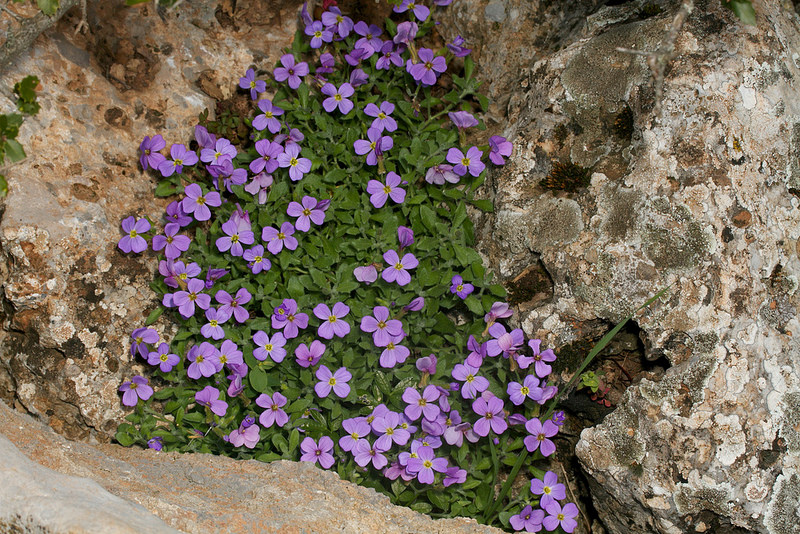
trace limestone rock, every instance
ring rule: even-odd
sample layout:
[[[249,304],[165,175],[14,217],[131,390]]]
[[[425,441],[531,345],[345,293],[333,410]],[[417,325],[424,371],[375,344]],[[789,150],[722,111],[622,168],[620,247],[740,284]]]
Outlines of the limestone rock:
[[[435,520],[406,508],[391,505],[387,496],[341,480],[336,473],[323,470],[311,464],[281,461],[269,464],[201,454],[156,453],[152,450],[128,449],[109,444],[92,445],[66,440],[41,423],[10,409],[0,400],[0,530],[16,526],[27,532],[67,532],[99,534],[138,532],[169,533],[179,531],[187,532],[284,533],[289,532],[406,533],[415,532],[459,534],[500,533],[497,529],[477,524],[474,520],[460,519]]]
[[[576,323],[601,319],[614,324],[661,288],[673,284],[669,295],[636,318],[647,359],[667,362],[668,371],[630,386],[615,411],[598,426],[584,431],[576,452],[589,476],[593,503],[607,529],[613,533],[752,532],[799,533],[800,324],[797,317],[800,237],[799,66],[800,20],[789,2],[770,0],[756,3],[758,25],[744,26],[718,2],[698,1],[677,41],[677,52],[666,77],[661,116],[654,116],[654,91],[643,59],[617,51],[617,47],[654,50],[665,36],[678,2],[575,2],[571,3],[483,0],[453,5],[442,28],[457,28],[477,50],[489,93],[502,96],[490,129],[513,140],[515,152],[508,165],[494,174],[490,193],[496,201],[495,217],[482,219],[483,252],[504,278],[513,279],[540,260],[553,280],[554,296],[527,309],[520,321],[526,333],[558,348],[579,339]],[[576,164],[593,170],[591,185],[572,194],[539,187],[556,162]]]
[[[271,4],[269,12],[256,17],[259,2],[239,1],[231,14],[222,13],[213,2],[184,3],[175,12],[156,12],[152,3],[129,9],[121,2],[88,2],[88,34],[73,35],[80,13],[72,12],[54,28],[44,33],[2,78],[11,84],[31,73],[42,81],[41,112],[24,123],[19,138],[29,157],[6,171],[10,191],[0,227],[5,328],[0,333],[0,397],[40,416],[59,432],[71,438],[108,441],[123,417],[117,389],[123,380],[142,371],[129,356],[130,331],[140,326],[156,302],[148,286],[154,276],[153,257],[122,254],[116,247],[121,219],[131,215],[160,219],[164,204],[153,199],[154,179],[140,171],[137,149],[144,135],[162,134],[168,143],[188,143],[199,113],[209,107],[213,115],[214,101],[200,89],[230,97],[247,67],[269,68],[295,33],[299,1],[290,0]],[[14,105],[5,99],[0,111],[9,111]]]

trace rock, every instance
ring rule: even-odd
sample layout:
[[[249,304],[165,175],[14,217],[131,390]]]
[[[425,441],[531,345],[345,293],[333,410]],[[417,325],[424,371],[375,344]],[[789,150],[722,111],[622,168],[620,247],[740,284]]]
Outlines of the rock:
[[[122,3],[88,2],[88,35],[73,35],[80,14],[75,10],[47,33],[3,75],[10,83],[35,73],[42,82],[41,112],[24,123],[19,138],[29,158],[7,170],[10,192],[0,226],[5,329],[0,332],[0,397],[40,417],[69,438],[109,441],[123,416],[117,390],[122,381],[144,369],[129,357],[130,331],[139,327],[156,303],[148,286],[154,276],[153,257],[122,254],[116,247],[121,219],[131,215],[160,219],[165,203],[153,199],[154,179],[140,171],[137,148],[143,137],[160,133],[169,143],[188,143],[199,113],[215,104],[197,86],[208,82],[211,71],[220,95],[231,95],[247,67],[269,68],[294,35],[300,2],[291,0],[272,5],[268,16],[250,17],[258,2],[239,1],[234,14],[238,30],[218,23],[213,4],[184,3],[177,11],[158,14],[152,4],[127,9]]]
[[[435,520],[406,508],[390,505],[388,497],[341,480],[336,473],[325,471],[311,464],[281,461],[269,464],[201,454],[158,453],[152,450],[129,449],[107,444],[92,445],[66,440],[41,423],[11,409],[0,400],[0,452],[3,462],[0,466],[0,530],[32,532],[118,533],[139,532],[167,533],[180,531],[192,533],[211,532],[260,533],[306,532],[391,533],[423,532],[465,534],[502,532],[464,518]]]
[[[698,1],[677,41],[677,53],[665,81],[661,116],[654,116],[654,92],[643,59],[617,51],[617,47],[655,50],[665,36],[674,11],[644,8],[643,2],[578,2],[569,4],[507,0],[504,4],[508,17],[501,26],[490,21],[490,1],[454,4],[444,16],[443,31],[456,27],[475,51],[490,97],[499,97],[488,130],[511,138],[516,154],[490,180],[496,215],[479,220],[482,253],[505,279],[514,280],[539,262],[553,280],[553,299],[537,301],[519,319],[527,335],[559,348],[581,339],[575,325],[600,318],[613,325],[662,288],[672,285],[670,293],[635,318],[648,362],[661,362],[666,371],[634,382],[602,424],[583,431],[577,454],[589,479],[591,500],[605,528],[611,533],[754,532],[800,533],[799,498],[800,324],[797,320],[800,222],[800,116],[796,54],[800,41],[800,23],[790,4],[772,0],[757,3],[758,25],[746,27],[717,2]],[[592,169],[591,184],[573,193],[545,191],[539,184],[557,161]],[[566,363],[565,379],[575,371],[578,363]]]

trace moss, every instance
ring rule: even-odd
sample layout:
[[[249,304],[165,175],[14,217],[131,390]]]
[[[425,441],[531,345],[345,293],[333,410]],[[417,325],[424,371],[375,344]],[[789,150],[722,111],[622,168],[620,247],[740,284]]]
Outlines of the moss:
[[[614,134],[622,139],[626,140],[630,139],[634,132],[634,119],[632,111],[626,104],[622,111],[616,115],[613,127]]]
[[[695,489],[685,484],[679,484],[678,488],[673,497],[678,513],[682,515],[694,513],[704,510],[708,510],[718,515],[725,516],[729,516],[731,505],[729,496],[729,492],[724,489],[707,487]]]
[[[644,444],[637,439],[638,419],[632,407],[628,405],[623,405],[607,418],[608,425],[607,436],[613,445],[612,453],[615,459],[620,466],[633,466],[636,464],[641,464],[645,454],[645,449]]]
[[[707,332],[703,333],[699,333],[694,336],[694,346],[695,352],[704,353],[712,353],[719,343],[719,336],[714,332]]]
[[[769,504],[765,517],[765,522],[768,534],[800,534],[800,477],[796,474],[792,474],[789,478],[782,474],[777,479],[773,489],[773,497]]]
[[[644,229],[642,237],[644,251],[647,256],[655,265],[656,269],[662,270],[673,269],[685,269],[695,267],[710,253],[711,247],[709,240],[700,224],[695,221],[688,220],[682,223],[683,228],[671,228],[654,224],[647,224]]]
[[[653,2],[649,2],[643,5],[638,14],[640,21],[660,14],[664,11],[657,3]]]
[[[560,190],[568,192],[574,192],[589,185],[591,176],[590,170],[570,162],[565,163],[559,162],[554,162],[550,173],[538,184],[543,188],[551,190]]]

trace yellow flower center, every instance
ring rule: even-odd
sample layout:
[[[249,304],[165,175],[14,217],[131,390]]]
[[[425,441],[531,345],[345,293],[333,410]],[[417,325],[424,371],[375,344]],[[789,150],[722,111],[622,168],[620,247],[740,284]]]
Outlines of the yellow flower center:
[[[175,159],[174,162],[175,166],[181,166],[183,163],[184,162],[180,159]]]
[[[282,232],[279,232],[277,235],[277,239],[281,240],[285,239],[286,235]]]
[[[336,385],[336,379],[333,377],[332,377],[328,380],[328,384],[332,386]]]
[[[257,83],[253,80],[254,81],[250,81],[250,88],[253,89],[255,88],[256,84]]]
[[[218,325],[218,321],[216,320],[210,320],[209,324],[213,327],[217,327]]]
[[[379,329],[382,329],[386,327],[386,323],[382,321],[379,321],[377,325]]]
[[[385,119],[386,117],[386,116],[383,112],[379,112],[378,117],[380,119]]]
[[[522,388],[521,386],[520,393],[523,395],[527,395],[530,391],[528,387],[523,386]]]
[[[273,118],[273,113],[271,111],[267,111],[266,113],[265,111],[265,117],[268,118]]]
[[[168,359],[168,354],[164,353],[165,354],[161,354],[159,358],[161,360],[159,361],[166,362]]]
[[[294,167],[295,166],[298,164],[298,160],[295,158],[291,158],[290,163],[290,165]]]
[[[223,354],[222,354],[219,359],[222,364],[223,364],[227,363],[227,355]]]
[[[311,210],[307,209],[309,208],[304,208],[306,209],[303,209],[302,214],[304,216],[309,216],[311,214]]]
[[[266,344],[264,347],[265,350],[268,351],[268,352],[273,350],[273,344]]]
[[[330,323],[335,323],[338,317],[331,315],[328,319]]]
[[[470,159],[465,157],[461,160],[462,165],[468,167],[470,164]]]
[[[404,269],[402,264],[398,262],[398,263],[395,264],[394,268],[399,271]]]
[[[202,197],[198,197],[196,201],[197,204],[202,205],[206,202],[206,200],[205,198],[201,196]]]
[[[432,462],[429,460],[424,460],[423,462],[423,466],[428,469],[430,469],[432,466]]]
[[[204,357],[202,354],[198,354],[196,358],[196,363],[201,363],[204,361]]]
[[[262,256],[256,256],[254,259],[254,263],[258,263],[262,262],[263,258]]]
[[[551,488],[547,486],[546,485],[543,489],[544,493],[546,494],[550,494],[551,492]]]
[[[466,378],[466,382],[470,383],[474,381],[474,376],[470,374]]]
[[[129,235],[130,235],[131,238],[133,238],[137,237],[138,234],[137,233],[135,230],[131,230]]]
[[[462,284],[458,284],[456,288],[457,292],[459,292],[463,291],[463,286]]]
[[[395,430],[391,428],[387,428],[386,430],[386,434],[389,435],[393,435],[394,431]]]
[[[384,186],[383,191],[386,195],[387,194],[391,193],[392,189],[389,185],[385,185],[387,186]]]
[[[236,234],[235,233],[232,237],[231,235],[231,242],[234,243],[238,242],[239,238],[240,237]]]
[[[341,101],[342,100],[342,96],[338,93],[334,95],[334,99],[337,101]]]

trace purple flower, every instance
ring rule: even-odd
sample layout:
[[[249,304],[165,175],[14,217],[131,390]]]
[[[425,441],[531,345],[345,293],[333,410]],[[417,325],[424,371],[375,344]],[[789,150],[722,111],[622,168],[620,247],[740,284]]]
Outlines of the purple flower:
[[[186,186],[184,193],[185,197],[181,202],[181,206],[186,214],[194,214],[194,218],[198,221],[205,221],[210,220],[211,212],[208,206],[217,207],[221,205],[221,199],[219,193],[214,191],[204,194],[200,186],[194,183]]]
[[[316,69],[316,74],[327,74],[333,72],[333,68],[335,64],[335,60],[332,54],[328,53],[324,53],[319,57],[321,66]]]
[[[465,482],[467,474],[466,470],[458,468],[457,465],[453,467],[449,467],[445,472],[445,477],[443,481],[443,486],[448,487],[453,484],[457,483],[460,484]]]
[[[195,279],[190,279],[187,284],[187,290],[175,292],[173,296],[173,304],[179,308],[179,312],[184,318],[188,318],[194,315],[196,305],[205,310],[210,306],[211,300],[211,296],[200,292],[205,289],[205,285],[201,280]]]
[[[407,358],[410,354],[410,350],[408,348],[398,344],[401,342],[404,336],[392,336],[390,340],[381,354],[379,361],[380,367],[388,368],[392,368],[399,363],[404,363]]]
[[[198,158],[195,152],[187,149],[183,144],[173,144],[170,149],[170,154],[173,160],[165,160],[159,164],[158,169],[162,176],[168,177],[175,173],[181,174],[183,165],[193,165],[198,162]]]
[[[564,424],[566,416],[564,410],[560,410],[553,413],[552,420],[557,426],[561,426]]]
[[[369,265],[367,266],[362,266],[354,268],[354,275],[357,281],[362,282],[369,284],[377,280],[378,275],[376,269],[374,265]]]
[[[253,352],[253,356],[258,360],[263,361],[268,357],[279,364],[285,357],[287,351],[283,348],[286,344],[286,340],[282,333],[275,333],[271,338],[264,332],[260,330],[253,335],[253,340],[257,347]]]
[[[230,161],[237,156],[237,150],[228,139],[221,138],[216,141],[214,148],[205,148],[201,150],[200,160],[210,165],[214,166],[221,165],[223,161]]]
[[[332,339],[334,335],[341,338],[347,335],[350,331],[350,325],[346,322],[340,319],[348,314],[350,310],[348,306],[341,302],[336,302],[333,307],[333,312],[327,305],[320,303],[314,308],[313,312],[316,317],[324,321],[318,328],[318,335],[325,339]]]
[[[402,178],[391,170],[386,176],[384,184],[376,180],[370,180],[367,185],[367,191],[371,196],[370,201],[375,208],[380,208],[384,206],[389,197],[397,204],[404,202],[406,191],[399,186],[402,184]]]
[[[471,351],[465,361],[466,364],[479,368],[486,356],[486,343],[479,343],[474,336],[470,335],[467,344],[467,348]]]
[[[542,424],[538,418],[534,417],[529,420],[525,426],[530,435],[524,439],[524,444],[529,452],[533,452],[538,449],[544,457],[551,455],[556,449],[555,444],[549,438],[555,436],[558,432],[558,426],[549,419]]]
[[[256,130],[261,131],[266,128],[272,133],[277,133],[280,129],[280,122],[276,117],[284,114],[284,110],[274,105],[270,99],[262,99],[258,101],[258,106],[262,113],[256,116],[252,121],[252,125]]]
[[[464,57],[470,54],[471,50],[463,47],[465,41],[459,34],[453,41],[452,43],[447,43],[446,45],[449,50],[453,53],[455,57]]]
[[[400,250],[409,246],[414,243],[414,234],[412,229],[404,226],[398,226],[398,239],[400,246]]]
[[[312,222],[317,225],[321,225],[324,221],[325,217],[325,212],[319,208],[319,202],[313,197],[303,196],[301,203],[295,202],[290,202],[287,209],[287,214],[292,217],[298,217],[295,225],[295,229],[306,232],[310,229],[310,223]]]
[[[219,350],[219,360],[221,365],[226,365],[230,368],[237,368],[239,366],[244,364],[242,351],[238,351],[238,346],[233,341],[226,339],[223,342]]]
[[[550,501],[544,508],[548,515],[543,519],[542,524],[548,531],[552,531],[560,526],[566,533],[572,533],[577,526],[577,522],[575,519],[579,513],[577,506],[573,503],[568,503],[562,508],[560,504],[555,501]]]
[[[489,381],[485,377],[477,376],[478,368],[465,364],[456,364],[453,369],[452,373],[452,377],[456,380],[464,382],[461,388],[462,397],[466,399],[473,399],[480,393],[487,390],[489,386]]]
[[[225,337],[224,331],[220,324],[225,322],[230,317],[218,313],[216,309],[210,307],[210,308],[206,310],[205,315],[208,322],[201,327],[201,334],[206,338],[212,338],[216,340],[219,340]]]
[[[216,281],[226,275],[229,271],[225,269],[209,269],[206,276],[205,285],[206,289],[211,289]]]
[[[475,126],[479,124],[478,120],[470,113],[466,111],[458,111],[456,112],[449,112],[448,115],[451,120],[457,128],[462,129]]]
[[[222,365],[219,360],[219,352],[214,346],[207,342],[204,342],[199,345],[192,346],[187,353],[187,360],[192,362],[187,369],[187,375],[196,381],[200,376],[209,377],[222,369]]]
[[[545,512],[539,509],[533,510],[531,506],[527,505],[521,510],[519,514],[509,517],[509,523],[515,531],[538,532],[541,530]]]
[[[427,48],[420,48],[418,54],[420,61],[419,63],[412,63],[410,59],[406,62],[406,69],[412,77],[423,85],[430,86],[436,83],[438,73],[446,72],[447,68],[445,57],[439,56],[435,57],[433,51]]]
[[[319,445],[315,440],[310,437],[306,437],[302,442],[300,446],[302,453],[300,461],[316,463],[318,461],[321,467],[328,469],[334,464],[334,458],[331,452],[333,450],[334,444],[331,438],[327,436],[322,436],[319,440]]]
[[[373,342],[376,347],[384,347],[388,345],[392,337],[399,336],[403,333],[403,327],[402,322],[396,319],[390,319],[390,312],[388,308],[383,306],[377,306],[373,308],[373,316],[366,316],[362,318],[360,328],[364,332],[373,333]]]
[[[236,397],[241,394],[244,390],[244,385],[242,381],[242,376],[236,373],[227,377],[230,381],[227,391],[228,396],[232,398]]]
[[[396,44],[403,44],[407,46],[415,39],[418,29],[418,27],[416,23],[412,21],[407,21],[397,25],[397,32],[392,41]]]
[[[242,244],[252,244],[254,241],[254,234],[249,223],[242,223],[238,224],[231,219],[221,225],[221,230],[226,234],[216,240],[216,246],[220,252],[225,252],[229,250],[233,256],[242,256],[244,250]]]
[[[320,48],[324,42],[331,42],[333,38],[333,33],[324,27],[322,21],[313,21],[312,24],[306,26],[304,31],[306,35],[312,37],[310,44],[311,48]]]
[[[148,220],[143,218],[137,220],[132,215],[123,220],[121,224],[123,231],[128,234],[119,240],[118,246],[123,252],[130,253],[130,252],[139,253],[147,249],[148,245],[145,239],[138,234],[144,233],[150,230],[151,226]]]
[[[513,146],[505,137],[499,136],[491,136],[489,140],[490,151],[489,158],[495,165],[504,165],[505,161],[503,157],[507,157],[511,155]]]
[[[343,16],[340,10],[337,6],[333,5],[327,11],[323,12],[321,16],[322,22],[327,29],[335,29],[342,39],[346,38],[354,28],[353,20],[346,16]]]
[[[403,0],[402,4],[393,8],[394,13],[402,13],[411,10],[420,22],[424,22],[428,17],[430,13],[430,9],[422,4],[417,3],[413,0]]]
[[[180,361],[180,357],[175,354],[169,353],[169,345],[165,343],[161,343],[158,347],[157,351],[149,353],[147,360],[150,365],[159,365],[161,371],[166,373],[170,372],[175,365]]]
[[[219,315],[228,318],[233,315],[238,323],[243,323],[250,317],[249,312],[241,306],[250,301],[252,296],[246,288],[240,288],[237,292],[234,298],[227,292],[223,290],[219,290],[215,295],[215,299],[222,305],[219,309]]]
[[[158,342],[159,336],[155,330],[143,327],[134,330],[131,335],[132,341],[130,352],[132,357],[135,357],[136,353],[138,352],[142,358],[147,359],[149,352],[146,345]]]
[[[318,340],[313,340],[309,346],[302,342],[295,350],[296,362],[302,367],[310,367],[316,365],[327,348],[323,343]]]
[[[358,47],[354,47],[349,53],[345,54],[345,59],[348,64],[354,67],[358,66],[363,60],[368,58],[372,56],[375,52],[373,48],[368,46],[363,48]]]
[[[334,374],[325,365],[321,365],[315,374],[316,378],[321,381],[315,385],[314,389],[316,393],[320,398],[324,398],[328,396],[332,390],[340,398],[344,399],[349,395],[351,387],[346,383],[352,378],[352,374],[344,367],[339,368]]]
[[[466,156],[458,148],[450,148],[446,157],[447,161],[455,165],[453,171],[460,176],[464,176],[468,172],[473,176],[478,177],[485,168],[485,164],[480,160],[483,154],[481,150],[474,146],[468,149]]]
[[[298,157],[300,153],[301,149],[299,145],[293,143],[286,146],[284,152],[277,156],[278,163],[281,168],[289,167],[289,176],[292,181],[298,181],[302,179],[304,175],[310,171],[311,167],[311,160],[307,158],[302,158]]]
[[[182,209],[180,201],[173,201],[167,206],[166,210],[165,218],[168,223],[175,223],[182,227],[186,226],[192,222],[192,218],[187,215]]]
[[[535,495],[540,495],[540,506],[546,508],[549,503],[555,500],[562,500],[566,498],[565,485],[558,483],[558,476],[553,471],[547,471],[542,480],[535,478],[531,480],[531,492]]]
[[[284,152],[283,146],[278,143],[266,139],[262,139],[255,142],[255,149],[261,157],[253,160],[249,165],[250,171],[254,173],[264,172],[269,174],[275,171],[279,166],[277,157]]]
[[[327,83],[321,88],[321,92],[329,97],[323,101],[323,108],[329,113],[338,107],[339,111],[344,115],[348,113],[353,109],[354,105],[348,98],[354,94],[354,89],[350,83],[345,82],[337,89],[332,83]]]
[[[250,90],[251,100],[257,100],[259,94],[265,91],[266,87],[266,82],[262,80],[255,80],[255,71],[251,68],[246,71],[245,76],[240,78],[239,83],[239,87],[246,90]]]
[[[147,443],[148,447],[149,448],[159,452],[163,450],[163,438],[157,435],[156,437],[149,439]]]
[[[472,293],[474,289],[473,285],[468,283],[464,283],[463,278],[459,275],[454,275],[451,282],[450,292],[456,295],[463,300],[467,298],[468,295]]]
[[[280,60],[282,66],[274,69],[273,74],[276,81],[281,82],[288,80],[289,87],[296,90],[301,85],[301,77],[306,76],[309,72],[309,68],[307,62],[297,62],[292,54],[284,54]]]
[[[425,304],[425,301],[423,297],[416,297],[407,305],[403,307],[404,310],[409,311],[419,311],[423,309]]]
[[[280,231],[270,226],[264,227],[262,231],[262,240],[267,242],[267,249],[273,254],[277,254],[285,247],[290,250],[295,250],[298,244],[297,239],[293,237],[294,227],[289,221],[282,223]]]
[[[271,320],[272,327],[276,329],[283,329],[284,336],[287,340],[297,337],[299,329],[305,329],[308,325],[308,315],[304,313],[297,313],[297,302],[293,299],[285,299],[280,306],[276,308]]]
[[[260,439],[260,428],[258,425],[252,424],[245,426],[244,420],[242,424],[238,429],[231,432],[228,437],[228,440],[233,446],[238,447],[243,445],[248,448],[251,449],[255,448]]]
[[[195,400],[199,405],[207,407],[215,414],[220,417],[224,416],[228,407],[228,402],[219,399],[220,393],[218,389],[211,386],[207,386],[203,389],[195,394]]]
[[[206,128],[200,125],[195,125],[195,138],[200,148],[211,148],[215,146],[216,140],[216,135],[210,134]]]
[[[509,304],[502,302],[495,302],[492,306],[489,313],[486,314],[484,318],[485,322],[489,325],[493,324],[498,318],[505,318],[510,317],[513,313],[513,311],[509,309]]]
[[[130,407],[137,406],[139,399],[146,401],[153,395],[153,389],[148,384],[148,379],[138,375],[133,377],[131,381],[123,383],[119,388],[119,392],[123,392],[122,404]]]
[[[266,203],[267,199],[267,189],[273,182],[273,177],[262,172],[253,177],[252,181],[244,187],[245,191],[255,196],[257,195],[257,202],[262,205]]]
[[[497,397],[492,395],[487,399],[483,396],[475,400],[472,405],[473,411],[477,414],[483,416],[474,424],[474,432],[480,436],[484,437],[489,434],[490,429],[499,435],[506,430],[508,426],[504,418],[503,405],[503,401]]]
[[[372,47],[376,52],[380,50],[383,41],[379,38],[383,32],[381,28],[373,24],[367,25],[367,23],[363,21],[355,22],[354,28],[355,32],[362,37],[356,41],[355,46],[357,48],[365,48],[368,46]]]
[[[166,143],[162,136],[158,134],[151,139],[149,136],[145,136],[139,147],[140,153],[140,164],[145,171],[149,168],[157,169],[167,158],[158,152],[166,147]]]
[[[369,140],[356,140],[354,143],[354,150],[356,154],[361,155],[367,154],[366,163],[373,166],[377,164],[378,156],[389,150],[393,147],[393,139],[389,136],[381,136],[382,132],[375,128],[369,128],[367,132],[367,136]]]
[[[552,362],[556,360],[556,356],[552,349],[548,349],[542,352],[539,351],[541,340],[535,339],[529,340],[528,344],[533,353],[534,366],[534,370],[537,376],[541,378],[546,378],[552,371],[552,367],[545,362]]]
[[[430,375],[435,375],[436,372],[437,360],[436,356],[433,353],[428,356],[419,358],[416,363],[417,369],[421,371]]]
[[[359,439],[368,436],[371,430],[370,426],[363,417],[346,419],[342,423],[343,430],[349,434],[340,438],[339,443],[340,448],[347,452],[351,452],[355,447]]]
[[[366,72],[359,68],[352,70],[350,75],[349,82],[352,87],[358,87],[365,84],[369,81],[369,77]]]
[[[169,259],[176,259],[189,248],[192,239],[187,236],[177,234],[180,230],[180,225],[176,223],[167,223],[164,229],[164,235],[157,235],[153,237],[153,250],[156,251],[166,248],[165,253],[165,257]]]
[[[271,267],[271,261],[264,257],[264,247],[261,245],[257,245],[243,252],[243,259],[248,262],[248,266],[250,267],[253,274],[258,274],[263,271],[268,271]]]
[[[364,113],[368,116],[375,118],[371,124],[371,128],[377,129],[381,131],[385,130],[389,132],[394,132],[397,128],[397,122],[389,115],[395,110],[395,105],[387,101],[383,101],[380,105],[380,107],[373,103],[369,103],[364,109]]]
[[[524,340],[524,335],[521,329],[514,329],[511,333],[507,333],[505,328],[502,324],[496,323],[489,327],[488,333],[494,338],[487,341],[486,347],[486,351],[489,356],[496,356],[502,352],[506,358],[510,353],[519,351]]]
[[[377,61],[376,68],[380,70],[389,70],[393,64],[397,67],[403,66],[404,62],[400,54],[401,51],[396,47],[393,41],[387,39],[381,46],[379,51],[382,55]]]
[[[441,185],[446,182],[453,183],[457,183],[461,180],[457,174],[453,172],[453,166],[445,164],[441,164],[430,168],[426,173],[425,180],[429,183],[436,185]]]
[[[431,421],[436,419],[440,412],[440,407],[433,403],[439,399],[441,393],[434,385],[428,385],[421,395],[415,388],[407,387],[402,396],[402,400],[407,403],[404,413],[411,421],[415,421],[422,416]]]
[[[411,281],[411,277],[406,269],[411,269],[416,267],[419,263],[413,254],[409,253],[405,254],[401,261],[396,250],[390,250],[383,254],[384,260],[390,265],[382,271],[382,276],[383,280],[390,283],[396,281],[401,286],[405,286]]]
[[[199,275],[201,271],[200,267],[195,263],[191,263],[187,268],[182,261],[173,262],[172,260],[164,261],[163,259],[159,264],[159,273],[165,277],[164,281],[167,286],[177,288],[180,284],[184,284],[190,279]]]
[[[542,394],[542,390],[539,386],[539,381],[534,375],[527,375],[522,384],[513,381],[508,384],[507,388],[507,392],[512,403],[516,405],[521,405],[524,401],[526,397],[536,401],[540,400]]]
[[[446,458],[436,458],[434,451],[431,447],[427,447],[423,446],[418,449],[417,454],[418,458],[409,458],[408,463],[408,467],[409,471],[416,472],[418,481],[424,484],[432,484],[434,481],[434,471],[441,472],[446,472],[448,464]]]
[[[353,453],[355,462],[363,468],[371,462],[376,469],[380,469],[387,465],[388,461],[385,455],[382,453],[389,449],[381,447],[377,442],[372,446],[367,439],[359,439],[351,452]]]
[[[285,411],[280,409],[287,404],[287,398],[280,393],[275,392],[271,397],[262,393],[255,401],[257,405],[266,409],[259,417],[259,422],[263,427],[268,428],[275,424],[279,427],[283,427],[288,422],[289,418]]]

